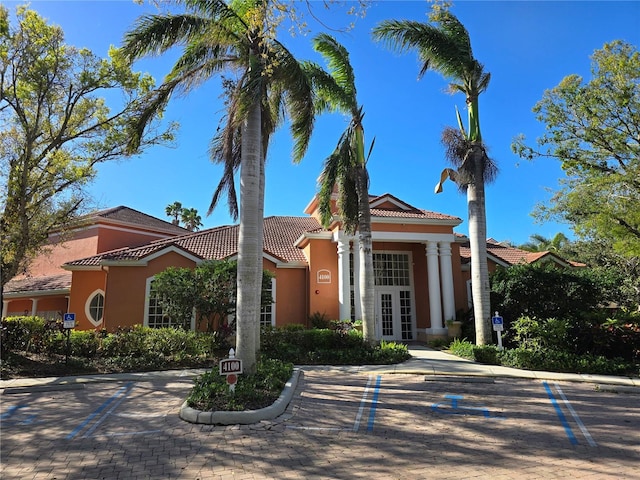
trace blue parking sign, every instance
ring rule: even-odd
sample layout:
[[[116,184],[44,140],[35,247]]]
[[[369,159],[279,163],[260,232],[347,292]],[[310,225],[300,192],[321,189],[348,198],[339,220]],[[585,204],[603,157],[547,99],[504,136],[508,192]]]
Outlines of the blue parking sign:
[[[65,313],[63,316],[63,328],[67,329],[71,329],[75,327],[75,313]]]
[[[503,331],[504,328],[503,323],[503,317],[499,316],[495,316],[493,317],[492,318],[493,330],[496,331]]]

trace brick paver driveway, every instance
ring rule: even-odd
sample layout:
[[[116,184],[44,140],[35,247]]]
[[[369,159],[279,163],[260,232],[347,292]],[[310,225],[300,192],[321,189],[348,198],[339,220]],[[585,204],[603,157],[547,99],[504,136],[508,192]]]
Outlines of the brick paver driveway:
[[[315,478],[319,479],[530,478],[640,478],[640,395],[595,390],[592,385],[505,379],[427,377],[419,375],[364,375],[307,370],[301,378],[296,394],[285,415],[273,421],[247,426],[226,427],[193,425],[181,421],[176,414],[192,383],[184,380],[90,384],[64,389],[7,394],[1,396],[1,479],[210,479]]]

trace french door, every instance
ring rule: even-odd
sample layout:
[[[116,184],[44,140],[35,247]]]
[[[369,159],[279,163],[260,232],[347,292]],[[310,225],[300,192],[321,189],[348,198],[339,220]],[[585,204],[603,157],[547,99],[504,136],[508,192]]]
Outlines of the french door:
[[[376,311],[376,327],[379,338],[386,340],[405,341],[415,340],[414,329],[414,320],[412,287],[411,282],[410,255],[406,253],[386,253],[374,252],[375,289]]]

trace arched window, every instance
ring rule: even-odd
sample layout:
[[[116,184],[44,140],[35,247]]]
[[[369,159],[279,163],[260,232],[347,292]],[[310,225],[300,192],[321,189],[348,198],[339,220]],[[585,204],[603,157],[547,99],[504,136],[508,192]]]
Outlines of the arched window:
[[[85,313],[90,322],[95,326],[99,325],[103,322],[104,308],[105,299],[104,295],[104,291],[99,289],[90,294],[85,304]]]

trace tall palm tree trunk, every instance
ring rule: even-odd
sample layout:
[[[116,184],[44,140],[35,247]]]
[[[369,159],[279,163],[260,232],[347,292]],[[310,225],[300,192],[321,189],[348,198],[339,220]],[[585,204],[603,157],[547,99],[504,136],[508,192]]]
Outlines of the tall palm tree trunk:
[[[371,343],[375,342],[375,311],[374,298],[375,294],[372,246],[371,218],[368,194],[368,175],[364,163],[357,171],[357,182],[356,186],[359,200],[358,203],[359,257],[360,267],[359,277],[360,301],[363,325],[363,337],[365,341]]]
[[[473,307],[474,313],[476,336],[476,345],[482,345],[492,343],[490,320],[490,288],[487,262],[486,241],[486,224],[485,191],[483,177],[483,173],[485,161],[484,156],[484,150],[480,144],[474,144],[472,148],[474,175],[476,181],[468,185],[467,192],[469,223],[469,233],[471,256],[471,272]]]
[[[262,306],[262,290],[263,268],[263,255],[264,233],[264,207],[265,185],[266,180],[265,175],[265,164],[266,160],[264,156],[265,152],[261,152],[260,163],[260,170],[259,175],[260,179],[259,192],[259,202],[258,206],[259,214],[259,218],[258,222],[259,228],[259,237],[261,244],[259,252],[259,267],[256,272],[257,276],[258,294],[258,307],[255,337],[255,351],[260,352],[260,341],[261,328],[260,321]]]
[[[259,313],[261,285],[258,279],[261,278],[263,242],[262,232],[261,179],[262,150],[261,121],[261,105],[257,100],[251,107],[243,126],[240,174],[240,219],[238,245],[237,306],[237,338],[236,342],[237,356],[243,360],[245,373],[250,374],[256,371],[256,335]]]

